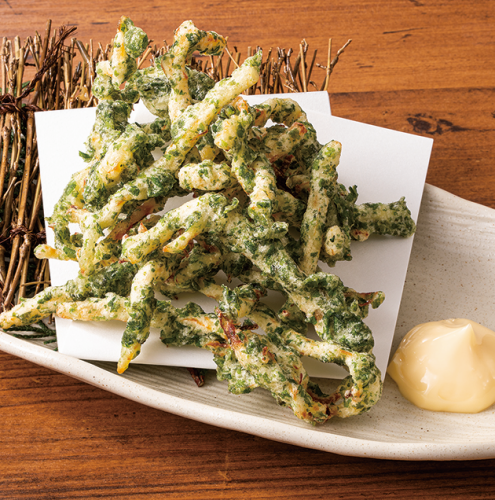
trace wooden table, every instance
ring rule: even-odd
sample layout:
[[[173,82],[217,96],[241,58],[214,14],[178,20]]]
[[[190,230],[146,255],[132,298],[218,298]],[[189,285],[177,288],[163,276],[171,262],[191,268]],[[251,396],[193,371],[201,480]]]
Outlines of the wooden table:
[[[166,2],[162,0],[119,1],[62,0],[56,4],[48,1],[3,0],[0,4],[1,36],[25,36],[44,30],[47,18],[52,18],[54,27],[64,23],[78,25],[78,39],[108,42],[113,37],[119,17],[126,13],[156,41],[171,40],[173,31],[184,19],[192,19],[197,25],[229,36],[229,44],[244,48],[249,45],[297,47],[303,37],[325,58],[329,36],[333,38],[334,51],[350,38],[354,39],[336,68],[330,86],[332,109],[335,115],[398,130],[424,135],[435,139],[427,181],[461,197],[495,208],[495,5],[494,1],[376,0],[293,2],[272,0],[244,2]],[[0,443],[0,499],[140,498],[386,498],[493,498],[495,494],[495,460],[472,462],[394,462],[339,456],[272,442],[238,432],[223,430],[142,406],[5,353],[0,353]]]

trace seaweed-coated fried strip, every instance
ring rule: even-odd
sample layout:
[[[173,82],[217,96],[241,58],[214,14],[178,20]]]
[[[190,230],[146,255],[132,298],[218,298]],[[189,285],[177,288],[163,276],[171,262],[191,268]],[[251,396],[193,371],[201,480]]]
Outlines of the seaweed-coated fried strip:
[[[148,166],[153,160],[150,151],[148,136],[138,125],[129,124],[117,140],[110,145],[104,157],[92,167],[87,179],[84,190],[84,200],[87,207],[101,208],[112,191],[117,187],[117,183],[131,179],[142,169]]]
[[[329,341],[317,342],[284,325],[272,310],[264,304],[252,298],[260,298],[263,291],[255,288],[251,290],[247,287],[241,292],[242,287],[233,291],[229,291],[209,281],[200,291],[208,296],[212,297],[219,301],[222,312],[234,317],[246,316],[266,332],[272,344],[283,345],[280,341],[282,339],[286,346],[296,350],[301,357],[306,356],[314,358],[326,363],[335,363],[345,367],[350,373],[349,377],[344,380],[333,396],[326,399],[330,409],[327,413],[331,416],[346,417],[362,413],[370,409],[379,399],[382,391],[381,374],[375,363],[375,357],[371,354],[354,352],[343,349],[339,344]],[[375,307],[379,305],[383,299],[383,295],[379,292],[368,294],[360,294],[351,289],[346,289],[346,293],[353,301],[360,302],[358,307],[362,306],[365,301]],[[367,309],[361,314],[366,318]]]
[[[385,296],[382,291],[360,293],[349,287],[343,287],[343,294],[346,304],[347,309],[357,316],[363,319],[368,316],[369,306],[375,309],[383,303]],[[257,269],[252,267],[251,268],[242,270],[236,277],[245,283],[257,284],[267,289],[285,293],[283,287],[277,282]],[[285,324],[298,331],[304,331],[307,329],[298,330],[295,325],[300,326],[301,320],[299,316],[301,312],[297,305],[289,298],[279,311],[278,318]],[[204,283],[201,288],[201,292],[219,301],[218,289],[215,289],[213,285]]]
[[[223,257],[219,249],[210,245],[203,245],[198,242],[192,249],[181,261],[179,266],[168,279],[159,289],[163,293],[167,295],[173,286],[173,294],[178,293],[181,291],[188,291],[193,290],[197,287],[196,282],[201,279],[209,275],[221,265]]]
[[[120,85],[132,75],[136,71],[137,67],[135,59],[140,56],[145,49],[148,43],[147,35],[139,28],[136,28],[128,17],[122,17],[120,21],[118,30],[114,40],[112,55],[110,61],[111,75],[113,84]],[[129,35],[136,35],[129,39]]]
[[[48,223],[53,227],[55,238],[55,247],[65,253],[72,259],[76,259],[76,249],[71,243],[68,225],[69,221],[67,212],[70,207],[83,208],[85,188],[91,171],[95,163],[99,162],[106,153],[109,145],[119,137],[125,129],[130,112],[130,107],[122,101],[113,102],[103,101],[97,107],[95,124],[87,142],[88,153],[81,154],[86,160],[91,161],[90,165],[72,176],[62,195],[54,208],[52,216],[47,218]]]
[[[132,203],[128,204],[125,211],[120,215],[118,224],[114,228],[106,237],[99,239],[102,233],[98,231],[92,232],[86,232],[86,239],[81,239],[81,245],[94,245],[92,251],[87,251],[83,254],[80,248],[77,249],[76,256],[83,274],[88,275],[120,258],[122,245],[121,241],[136,223],[139,222],[148,215],[161,210],[164,206],[166,202],[167,198],[152,198],[139,205]],[[93,218],[91,213],[83,209],[77,210],[72,209],[68,211],[72,218],[71,222],[77,222],[84,231],[86,223],[92,224]],[[150,218],[145,221],[144,230],[154,226],[161,216],[156,216],[156,218]],[[97,241],[89,239],[88,235],[94,235]]]
[[[244,285],[231,289],[225,286],[216,286],[210,282],[209,291],[215,294],[219,303],[217,314],[220,314],[232,322],[236,323],[242,318],[249,315],[254,307],[258,302],[260,298],[266,295],[265,289],[257,284]]]
[[[239,183],[247,194],[251,193],[254,188],[255,184],[254,174],[249,166],[256,159],[256,152],[248,146],[249,130],[254,120],[254,116],[250,107],[244,99],[239,96],[232,103],[222,114],[227,116],[220,116],[211,127],[213,139],[216,146],[225,152],[231,161],[232,167],[232,171],[238,180]]]
[[[281,189],[276,189],[276,195],[272,202],[272,217],[277,221],[287,221],[296,227],[300,226],[306,210],[306,204],[289,193]]]
[[[266,134],[263,138],[263,144],[266,149],[268,160],[272,163],[286,156],[294,153],[294,152],[304,140],[307,133],[307,128],[302,122],[295,122],[288,128],[280,126],[273,126],[266,129]]]
[[[125,322],[129,321],[131,310],[131,299],[111,292],[99,298],[89,298],[76,302],[63,302],[58,305],[56,311],[59,316],[64,318],[83,321],[90,321],[97,317],[99,321],[105,321],[116,320]],[[221,301],[226,293],[231,302],[225,310],[242,317],[249,315],[261,296],[265,293],[262,287],[255,285],[244,285],[237,287],[232,293],[220,286],[211,281],[201,288],[201,292],[208,296],[212,296]],[[162,301],[157,300],[151,315],[151,327],[165,327],[169,324],[170,314],[180,311],[172,306],[169,300]],[[200,307],[191,303],[186,306],[188,311],[194,309],[201,312],[197,319],[198,324],[205,328],[205,333],[211,334],[220,331],[220,337],[224,337],[222,331],[217,323],[218,319],[216,314],[205,314]],[[157,275],[151,279],[155,279]]]
[[[121,135],[127,126],[131,111],[131,106],[127,103],[121,100],[112,101],[108,100],[101,100],[96,109],[96,116],[92,131],[86,142],[87,153],[79,153],[86,161],[96,160],[100,159],[105,155],[107,147]]]
[[[170,129],[171,122],[168,112],[168,108],[170,96],[171,86],[169,81],[166,77],[161,67],[161,56],[154,59],[154,64],[149,67],[137,70],[126,83],[126,88],[128,87],[138,92],[141,101],[149,111],[160,119],[166,119],[169,123],[168,129]]]
[[[277,188],[276,176],[271,163],[282,156],[298,149],[297,145],[307,136],[310,128],[314,131],[310,125],[293,121],[296,119],[307,120],[306,116],[295,101],[280,99],[270,99],[257,107],[249,107],[245,101],[240,98],[232,105],[236,113],[224,119],[220,119],[213,125],[213,133],[216,145],[224,150],[231,159],[233,172],[246,193],[250,196],[251,203],[247,211],[255,221],[265,226],[270,225],[271,215],[278,214],[277,220],[283,219],[286,214],[288,221],[299,221],[304,209],[302,203],[290,194]],[[263,141],[278,144],[273,157],[271,153],[265,154],[261,142],[254,151],[252,144],[256,142],[252,138],[248,146],[250,126],[258,122],[263,125],[269,118],[292,126],[283,134],[279,135],[280,143],[273,139],[273,133],[267,131]]]
[[[132,279],[138,267],[128,263],[116,263],[105,268],[88,278],[80,276],[68,281],[65,285],[56,287],[49,287],[32,298],[24,300],[10,310],[0,314],[0,328],[6,329],[16,326],[30,325],[55,312],[58,305],[64,302],[71,302],[83,300],[89,297],[103,297],[107,293],[111,291],[124,296],[129,293]]]
[[[255,122],[254,124],[259,127],[264,127],[269,119],[276,123],[282,123],[290,128],[296,121],[303,122],[307,122],[307,116],[297,102],[289,98],[270,98],[262,103],[253,106],[256,114]]]
[[[129,94],[136,92],[143,103],[150,112],[161,119],[166,119],[170,122],[169,111],[169,103],[171,90],[172,86],[169,80],[165,75],[161,66],[162,55],[155,58],[153,65],[136,71],[126,83],[125,91]],[[195,102],[203,100],[207,92],[215,85],[215,81],[203,72],[197,71],[185,66],[185,71],[187,75],[187,82],[192,101]]]
[[[94,96],[101,102],[107,100],[111,101],[124,100],[127,102],[123,93],[116,84],[112,83],[112,73],[110,65],[110,61],[102,61],[97,64],[96,69],[96,77],[92,86],[91,90]]]
[[[95,269],[97,270],[101,268],[109,265],[120,260],[121,256],[121,248],[122,244],[121,240],[117,240],[107,237],[97,244],[95,248],[95,257],[96,261]]]
[[[196,48],[201,54],[217,55],[221,54],[226,44],[226,40],[215,32],[207,32],[197,29],[191,21],[184,21],[175,32],[174,42],[168,51],[161,60],[161,65],[166,77],[168,77],[171,85],[171,92],[169,104],[169,114],[173,123],[178,119],[183,110],[187,108],[192,102],[188,84],[188,76],[185,67]]]
[[[309,123],[306,115],[297,102],[290,99],[275,98],[271,98],[258,105],[253,106],[256,116],[254,124],[257,126],[264,126],[269,119],[277,123],[282,123],[289,127],[295,126],[297,122],[301,128],[299,132],[304,134],[299,141],[298,147],[294,149],[294,153],[298,160],[309,169],[315,156],[321,148],[316,137],[316,132],[313,126]]]
[[[340,159],[341,149],[341,144],[336,141],[331,141],[322,148],[313,162],[311,169],[311,188],[306,210],[301,227],[301,242],[303,250],[303,255],[299,262],[299,266],[304,273],[311,274],[316,270],[322,245],[324,229],[327,216],[327,212],[331,197],[333,194],[337,178],[337,167]]]
[[[129,18],[125,16],[121,18],[120,25],[120,29],[124,34],[124,45],[126,53],[130,56],[136,59],[136,58],[140,57],[147,47],[149,42],[146,33],[140,28],[135,26],[133,22]]]
[[[121,213],[121,218],[117,224],[109,234],[107,238],[115,240],[121,240],[130,230],[135,224],[141,221],[146,217],[163,209],[168,198],[150,198],[143,203],[136,206],[130,213],[126,214],[125,219]],[[154,221],[153,225],[160,219],[160,215],[154,215],[151,219]]]
[[[307,391],[309,378],[299,358],[294,351],[281,345],[274,344],[266,337],[247,330],[240,330],[228,316],[219,311],[219,319],[213,320],[212,315],[207,315],[197,306],[190,304],[188,308],[171,312],[171,316],[175,315],[175,322],[169,320],[164,327],[161,334],[162,341],[168,345],[194,345],[212,350],[215,361],[219,367],[219,378],[229,378],[229,391],[236,393],[248,392],[257,386],[268,389],[278,402],[291,408],[296,416],[310,423],[322,423],[328,419],[327,406],[313,399]],[[224,301],[223,310],[232,311],[232,307],[227,304],[232,298],[233,292]],[[235,353],[236,363],[232,363],[233,358],[228,356],[229,348]],[[239,304],[234,306],[234,310],[242,310]]]
[[[223,331],[215,314],[205,314],[201,308],[191,302],[181,309],[176,309],[171,306],[170,301],[157,301],[156,306],[153,310],[150,326],[156,328],[161,328],[162,341],[175,345],[194,345],[211,350],[215,355],[215,360],[219,366],[218,371],[219,379],[229,379],[229,389],[233,392],[248,392],[257,386],[252,376],[243,370],[225,341]],[[130,319],[131,304],[128,298],[109,293],[105,298],[91,298],[75,303],[62,303],[58,305],[56,313],[60,317],[74,320],[87,321],[97,320],[102,321],[118,320],[127,323]],[[243,294],[245,299],[252,302],[255,298],[248,292]],[[246,307],[250,310],[253,304]],[[245,310],[241,306],[241,312]]]
[[[10,310],[5,312],[0,315],[0,327],[5,330],[13,327],[29,325],[38,321],[46,317],[55,312],[58,304],[62,302],[71,301],[71,297],[64,286],[60,287],[49,287],[32,298],[22,301]]]
[[[276,290],[274,291],[284,292],[283,286],[272,278],[262,273],[259,269],[251,267],[250,269],[244,270],[239,274],[238,278],[245,283],[256,283],[270,290]]]
[[[304,194],[309,193],[311,180],[310,176],[305,174],[296,174],[291,176],[286,179],[286,186],[290,189],[294,190],[298,195],[298,196],[302,196]]]
[[[86,274],[91,272],[93,268],[92,257],[96,243],[101,236],[104,229],[108,228],[112,229],[117,223],[124,206],[131,201],[139,201],[158,196],[167,196],[176,184],[175,173],[179,168],[186,156],[204,132],[220,110],[240,93],[258,81],[261,61],[261,52],[243,62],[242,66],[235,70],[230,78],[223,80],[208,92],[204,100],[188,107],[174,124],[175,129],[174,140],[162,158],[146,169],[132,181],[125,185],[109,198],[108,202],[102,209],[86,220],[82,247],[79,252],[79,260],[81,271]]]
[[[220,149],[215,145],[213,137],[210,128],[198,141],[196,146],[200,155],[201,161],[209,160],[211,161],[215,160],[220,151]]]
[[[91,275],[94,272],[96,264],[95,255],[95,248],[98,241],[104,234],[102,229],[95,221],[96,215],[85,210],[70,210],[73,220],[78,219],[80,229],[82,230],[83,236],[82,246],[77,249],[77,258],[79,265],[81,274],[87,276]]]
[[[222,380],[228,380],[228,391],[237,394],[248,393],[258,386],[254,376],[242,367],[228,343],[218,318],[215,314],[206,314],[198,305],[191,303],[180,309],[175,309],[169,302],[159,301],[156,310],[156,317],[161,317],[161,329],[160,338],[165,345],[176,346],[192,345],[209,350],[214,354],[214,361],[217,365],[217,379]]]
[[[120,20],[116,36],[114,38],[112,54],[110,60],[97,63],[97,75],[92,89],[95,96],[100,100],[114,100],[123,99],[127,93],[129,102],[135,102],[137,97],[125,91],[121,92],[118,87],[131,76],[137,70],[136,58],[139,57],[146,48],[148,44],[148,39],[144,31],[134,25],[132,21],[124,15]]]
[[[119,86],[131,76],[137,70],[136,58],[139,57],[146,48],[148,44],[148,39],[144,31],[139,28],[134,26],[133,22],[128,18],[123,16],[120,21],[117,33],[114,40],[112,54],[108,66],[103,71],[110,76],[114,85]]]
[[[299,308],[290,297],[287,297],[285,302],[280,308],[277,312],[277,316],[285,328],[289,328],[303,334],[307,334],[308,330],[308,324],[306,316]]]
[[[248,212],[253,219],[264,227],[271,225],[272,201],[276,195],[276,181],[274,173],[268,160],[262,152],[254,150],[248,143],[249,137],[249,131],[254,119],[253,113],[245,100],[239,97],[232,105],[235,114],[224,119],[220,119],[214,124],[213,133],[215,144],[224,151],[231,158],[232,172],[243,189],[250,198],[251,202],[248,208]]]
[[[127,322],[129,318],[129,314],[130,302],[129,298],[120,296],[111,292],[102,298],[98,298],[90,297],[85,300],[76,302],[63,302],[58,304],[55,312],[58,317],[67,319],[83,321],[106,321],[115,320]],[[151,326],[156,326],[152,319]]]
[[[138,262],[163,245],[181,228],[185,231],[162,249],[166,252],[176,253],[183,250],[193,238],[205,231],[211,230],[226,220],[227,206],[228,200],[221,194],[207,193],[184,204],[180,207],[167,212],[154,227],[147,231],[127,238],[123,244],[122,255],[133,263]]]
[[[259,221],[265,226],[272,224],[273,203],[277,195],[276,178],[272,167],[268,159],[264,154],[259,154],[257,159],[250,165],[255,175],[255,181],[253,189],[250,195],[251,204],[248,208],[248,213],[255,221]]]
[[[250,318],[269,335],[270,339],[274,342],[278,338],[288,346],[296,350],[300,356],[311,357],[325,363],[335,363],[346,368],[350,373],[349,377],[343,380],[333,396],[326,398],[328,403],[330,416],[338,416],[343,418],[362,413],[369,410],[379,400],[382,391],[381,374],[375,363],[375,357],[371,354],[347,351],[337,344],[330,341],[317,342],[291,329],[284,328],[272,310],[259,302],[250,313]]]
[[[174,298],[179,294],[185,292],[195,292],[202,285],[204,281],[210,279],[206,277],[216,274],[222,263],[223,257],[218,248],[210,245],[195,244],[191,243],[192,248],[174,269],[168,279],[164,280],[158,280],[155,286],[155,290],[168,297]],[[199,237],[197,241],[202,241]]]
[[[215,163],[211,160],[205,160],[200,163],[195,164],[191,163],[184,166],[180,169],[178,174],[179,184],[182,188],[191,191],[195,190],[208,191],[219,191],[233,186],[238,183],[232,172],[231,168],[226,162],[220,163]]]
[[[335,265],[335,261],[344,260],[344,252],[350,246],[346,235],[338,225],[333,225],[326,232],[323,239],[321,259],[331,266]]]
[[[159,148],[163,153],[171,142],[171,129],[170,131],[171,123],[168,116],[163,118],[158,117],[153,122],[145,124],[139,124],[140,127],[147,135],[150,151]]]
[[[131,107],[126,103],[122,101],[102,101],[97,105],[95,123],[86,143],[87,153],[79,153],[85,160],[91,162],[89,166],[72,175],[71,179],[54,209],[52,217],[46,219],[50,222],[56,223],[59,218],[65,220],[65,212],[71,206],[82,207],[84,203],[84,191],[91,168],[95,163],[101,160],[106,153],[110,145],[119,138],[126,128],[128,119],[130,115]]]
[[[68,260],[76,261],[77,259],[75,255],[69,255],[65,252],[63,250],[54,248],[46,244],[40,244],[35,248],[34,253],[37,259],[55,259],[65,261],[70,261]]]
[[[249,131],[254,119],[253,112],[245,100],[239,97],[233,104],[234,114],[224,119],[219,119],[215,124],[213,133],[215,144],[226,152],[231,159],[233,173],[244,190],[250,197],[251,202],[248,208],[248,212],[253,219],[264,226],[271,225],[272,202],[275,198],[277,191],[275,175],[269,161],[259,147],[256,151],[249,143]]]
[[[371,234],[389,235],[407,237],[415,233],[416,226],[406,205],[404,198],[392,203],[367,203],[356,206],[357,192],[355,185],[348,190],[341,184],[337,184],[336,192],[330,204],[327,216],[327,228],[324,240],[324,252],[321,258],[331,266],[338,260],[351,260],[350,243],[351,239],[362,241],[366,240]]]
[[[220,314],[220,323],[229,343],[242,367],[252,375],[257,385],[270,391],[272,395],[279,403],[290,407],[297,417],[309,423],[322,423],[328,420],[327,406],[313,399],[307,391],[309,378],[299,356],[291,349],[281,344],[277,345],[272,343],[268,338],[250,331],[242,331],[237,328],[233,321]]]
[[[157,260],[153,260],[146,263],[137,273],[133,279],[130,296],[129,319],[121,341],[122,347],[117,369],[118,373],[123,373],[127,368],[131,360],[135,358],[140,352],[141,346],[147,339],[149,335],[152,315],[155,305],[154,288],[154,284],[158,277],[161,279],[167,279],[170,274],[170,270],[165,262],[161,262]]]
[[[290,329],[284,328],[271,310],[259,303],[248,313],[250,318],[270,335],[270,348],[263,350],[268,344],[257,350],[261,355],[259,359],[268,360],[274,350],[273,345],[279,337],[300,356],[312,357],[326,363],[335,363],[347,367],[351,374],[341,385],[332,398],[327,398],[326,404],[330,407],[329,416],[347,417],[367,411],[379,398],[381,391],[380,373],[374,364],[374,357],[370,355],[350,352],[331,342],[316,342]],[[215,361],[223,373],[228,372],[229,390],[238,393],[247,392],[257,386],[256,376],[235,362],[236,358],[229,357],[227,345],[222,337],[222,330],[218,321],[214,314],[205,314],[197,305],[189,304],[183,309],[174,309],[168,301],[158,301],[151,323],[151,327],[162,328],[162,341],[168,345],[194,345],[211,350],[215,355]],[[57,316],[79,320],[113,320],[128,321],[129,299],[110,294],[103,299],[90,299],[76,304],[62,303],[57,309]],[[257,337],[248,344],[250,354],[260,338]],[[255,334],[251,332],[243,332],[243,339],[248,337]],[[238,352],[244,353],[238,345]],[[218,291],[221,287],[214,285]],[[229,365],[228,371],[224,363]],[[349,379],[353,383],[349,387]]]
[[[272,310],[258,301],[264,290],[246,286],[230,291],[210,282],[200,291],[222,302],[220,308],[225,318],[230,315],[236,317],[247,316],[267,332],[268,338],[264,339],[249,331],[240,332],[231,321],[227,326],[229,334],[223,335],[223,328],[214,314],[206,314],[194,303],[180,309],[173,308],[169,301],[158,301],[151,322],[152,327],[162,327],[161,340],[168,345],[194,345],[211,350],[215,355],[219,377],[229,379],[229,391],[238,393],[247,392],[260,385],[271,390],[275,397],[279,399],[273,375],[281,376],[276,365],[264,370],[261,385],[256,374],[258,367],[279,359],[281,355],[278,349],[281,340],[300,356],[312,357],[326,363],[336,363],[347,368],[351,374],[342,383],[333,396],[318,400],[329,408],[323,412],[328,416],[346,417],[366,412],[376,403],[381,393],[381,378],[372,355],[347,351],[337,344],[330,342],[316,342],[283,325]],[[90,299],[76,304],[62,303],[57,309],[57,316],[80,320],[113,320],[128,321],[129,300],[109,293],[104,299]],[[307,413],[307,402],[298,401],[304,406],[297,415],[308,421],[315,422]],[[241,359],[240,363],[229,352],[225,338],[232,344],[232,349]],[[285,349],[282,353],[283,358],[288,355]],[[307,380],[302,387],[307,391]]]
[[[382,203],[367,203],[360,205],[355,204],[357,193],[354,186],[349,191],[342,185],[338,183],[336,190],[330,198],[323,239],[322,252],[320,256],[321,260],[332,266],[339,260],[350,260],[350,240],[365,241],[372,234],[408,237],[415,233],[416,226],[404,198],[388,204]],[[287,187],[296,191],[302,190],[309,193],[311,182],[311,177],[302,174],[287,178]],[[291,223],[298,228],[302,222],[297,216],[290,219]],[[301,205],[305,207],[304,203],[298,200]]]
[[[230,290],[224,287],[218,313],[221,327],[239,363],[246,372],[250,373],[257,385],[270,391],[274,397],[279,403],[290,407],[297,417],[310,423],[324,423],[329,417],[327,406],[312,398],[307,390],[309,378],[298,355],[290,348],[279,342],[273,342],[271,338],[257,334],[249,330],[239,329],[236,325],[237,320],[244,316],[252,317],[253,308],[259,307],[258,300],[265,292],[257,286],[252,288],[248,286]],[[211,285],[208,293],[219,295],[219,286]]]
[[[354,223],[355,203],[358,197],[356,186],[353,186],[348,189],[342,184],[336,183],[333,195],[329,204],[326,224],[328,229],[324,238],[324,248],[325,252],[322,252],[322,260],[333,266],[336,260],[351,260],[351,228]]]
[[[90,212],[84,209],[80,209],[70,208],[67,213],[70,217],[70,221],[78,223],[80,227],[84,232],[85,238],[80,238],[80,244],[76,251],[76,259],[79,263],[82,274],[88,275],[94,272],[98,269],[120,258],[121,248],[121,240],[134,224],[135,224],[151,213],[161,210],[165,204],[166,198],[152,198],[139,205],[132,203],[128,204],[124,212],[120,214],[119,221],[112,231],[105,237],[100,239],[103,233],[97,225],[94,231],[88,231],[87,226],[91,226],[94,220],[94,215]]]
[[[245,100],[239,97],[232,105],[232,109],[225,112],[227,118],[219,118],[212,127],[215,144],[224,151],[231,160],[232,172],[245,192],[250,198],[250,204],[248,208],[249,215],[264,228],[271,230],[273,234],[286,231],[286,227],[273,221],[272,214],[275,209],[280,212],[289,207],[289,215],[293,216],[297,209],[297,201],[288,193],[282,192],[277,188],[275,174],[270,162],[264,152],[260,140],[250,136],[251,127],[254,117],[253,112]]]
[[[95,252],[95,259],[96,263],[94,267],[96,271],[119,260],[121,245],[120,241],[107,238],[97,245]],[[39,259],[55,259],[65,261],[77,261],[77,251],[75,256],[59,249],[56,249],[46,244],[41,244],[36,247],[34,251],[35,256]]]
[[[53,228],[55,237],[55,244],[56,248],[72,253],[71,257],[76,255],[70,239],[70,232],[68,228],[69,219],[67,215],[67,210],[71,207],[81,208],[84,206],[83,195],[84,187],[90,168],[86,168],[72,175],[71,178],[62,195],[55,205],[53,213],[51,217],[46,217],[49,226]]]
[[[198,141],[207,131],[209,126],[223,107],[229,103],[245,90],[258,81],[261,62],[261,52],[249,58],[238,68],[233,72],[231,77],[220,81],[208,92],[203,100],[186,108],[174,123],[172,134],[175,142],[167,151],[163,159],[158,161],[161,165],[174,173],[178,170],[186,155]]]
[[[381,203],[367,203],[355,206],[354,222],[350,233],[353,238],[360,241],[364,241],[372,234],[388,235],[408,237],[415,233],[416,227],[409,210],[405,202],[405,198],[403,197],[396,202],[387,204]]]
[[[158,196],[167,196],[176,184],[175,174],[180,167],[185,157],[208,127],[219,111],[239,94],[256,83],[258,79],[261,61],[261,53],[248,59],[227,78],[219,82],[207,94],[204,100],[187,108],[175,125],[174,142],[167,150],[163,157],[138,175],[136,179],[124,186],[109,198],[107,205],[101,210],[95,214],[94,222],[88,230],[98,233],[99,230],[115,226],[125,204],[130,201],[139,201]]]
[[[362,322],[361,318],[348,309],[345,300],[343,284],[338,277],[330,274],[318,273],[307,277],[302,273],[289,254],[279,241],[273,240],[264,241],[256,239],[256,232],[246,219],[237,213],[231,212],[225,228],[225,244],[234,252],[240,252],[253,262],[264,273],[279,283],[297,306],[315,326],[317,332],[325,340],[332,340],[349,349],[361,352],[370,352],[373,346],[373,337],[368,327]]]
[[[368,316],[369,306],[370,306],[374,309],[378,308],[383,302],[385,298],[385,294],[381,291],[371,292],[360,292],[348,287],[344,287],[344,295],[348,309],[358,316],[364,319]]]

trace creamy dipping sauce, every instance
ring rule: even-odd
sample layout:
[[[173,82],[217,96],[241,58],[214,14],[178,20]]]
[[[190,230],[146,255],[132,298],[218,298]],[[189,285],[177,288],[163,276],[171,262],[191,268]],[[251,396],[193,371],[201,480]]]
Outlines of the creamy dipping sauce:
[[[402,395],[418,407],[435,411],[470,413],[480,412],[495,403],[495,332],[477,323],[467,319],[450,319],[434,322],[421,324],[412,329],[403,339],[392,359],[387,371],[398,385]]]

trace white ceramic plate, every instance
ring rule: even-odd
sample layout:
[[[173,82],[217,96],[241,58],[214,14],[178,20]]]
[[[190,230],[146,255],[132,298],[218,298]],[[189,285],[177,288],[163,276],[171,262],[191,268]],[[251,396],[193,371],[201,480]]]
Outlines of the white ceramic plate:
[[[197,389],[186,369],[133,364],[122,376],[117,375],[115,363],[87,362],[57,353],[38,342],[17,339],[0,331],[0,349],[149,406],[209,424],[245,432],[273,440],[340,454],[374,458],[414,460],[461,460],[495,458],[495,406],[479,414],[472,415],[428,412],[417,408],[402,398],[394,382],[387,376],[382,400],[367,414],[344,420],[331,420],[322,426],[314,427],[297,420],[290,410],[277,406],[267,391],[257,390],[248,395],[236,396],[228,393],[226,383],[217,381],[214,372],[208,374],[205,386]],[[454,317],[467,317],[495,330],[495,294],[492,289],[495,278],[495,211],[461,199],[435,187],[426,185],[399,315],[393,349],[412,326],[423,322]]]

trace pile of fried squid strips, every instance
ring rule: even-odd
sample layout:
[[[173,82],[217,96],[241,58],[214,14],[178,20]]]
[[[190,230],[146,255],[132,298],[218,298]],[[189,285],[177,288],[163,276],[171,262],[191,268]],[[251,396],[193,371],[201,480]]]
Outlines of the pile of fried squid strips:
[[[80,268],[79,276],[60,287],[50,287],[0,316],[0,326],[5,329],[31,324],[52,314],[80,321],[126,321],[118,372],[123,373],[140,351],[152,327],[161,329],[160,339],[168,346],[194,345],[212,351],[220,380],[227,380],[231,393],[248,393],[258,386],[270,391],[278,403],[290,407],[297,417],[309,423],[322,423],[334,416],[347,417],[367,411],[378,401],[383,386],[372,352],[373,336],[363,321],[370,307],[378,307],[385,298],[381,292],[363,294],[345,286],[337,276],[319,271],[319,259],[332,265],[339,260],[350,260],[350,240],[364,240],[372,233],[410,236],[416,228],[403,199],[391,204],[356,204],[357,190],[338,184],[337,170],[342,146],[337,140],[321,146],[303,110],[291,99],[270,98],[261,105],[250,106],[239,95],[257,83],[262,59],[260,52],[246,60],[230,77],[217,82],[187,66],[195,50],[207,55],[221,55],[227,41],[216,33],[198,30],[189,20],[176,29],[173,46],[149,68],[137,70],[136,60],[148,46],[147,35],[127,18],[121,18],[110,61],[99,62],[93,92],[99,100],[95,123],[83,156],[88,166],[73,176],[48,220],[55,235],[54,248],[43,244],[36,249],[36,257],[78,261]],[[301,362],[302,355],[345,367],[349,373],[332,395],[325,395],[309,378]],[[206,313],[194,302],[176,309],[170,300],[157,300],[155,292],[169,298],[194,290],[218,301],[216,313]],[[128,122],[132,105],[140,99],[157,118],[154,122],[142,125]],[[283,294],[286,302],[277,313],[260,300],[271,289]],[[169,198],[192,193],[196,196],[177,208],[158,216]],[[220,271],[244,284],[232,288],[216,284],[214,277]],[[319,343],[306,337],[309,323],[323,340]],[[68,223],[78,223],[81,232],[71,233]],[[289,227],[300,231],[299,240],[288,234]],[[151,154],[162,149],[157,161]],[[265,334],[254,332],[261,327]]]

